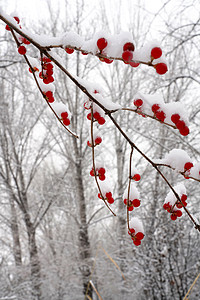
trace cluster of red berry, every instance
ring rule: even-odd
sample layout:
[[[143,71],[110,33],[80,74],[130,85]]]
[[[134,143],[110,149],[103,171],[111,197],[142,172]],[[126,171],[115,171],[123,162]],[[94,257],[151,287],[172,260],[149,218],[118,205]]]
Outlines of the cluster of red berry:
[[[94,140],[94,146],[98,145],[102,142],[102,138],[99,136],[97,136]],[[92,147],[92,145],[90,141],[88,139],[87,144],[89,147]]]
[[[96,176],[98,176],[99,180],[104,181],[106,177],[105,176],[105,172],[106,172],[105,168],[101,167],[100,168],[96,168],[95,170],[96,172]],[[90,172],[91,177],[92,176],[95,176],[94,169],[93,167]]]
[[[111,192],[106,192],[104,196],[103,196],[105,200],[108,200],[106,201],[110,204],[113,204],[114,203],[114,199]],[[102,199],[101,195],[102,194],[98,193],[98,197],[101,199]]]
[[[132,189],[136,191],[134,193],[130,192],[129,195],[129,199],[127,199],[127,195],[125,195],[124,203],[127,207],[128,211],[132,211],[134,208],[135,206],[135,208],[140,206],[140,200],[136,197],[139,197],[139,194],[136,188],[136,186],[133,186],[133,183],[130,187],[130,191]],[[132,174],[130,179],[135,181],[139,181],[141,178],[140,174],[136,173],[138,172],[133,172],[133,174]]]
[[[130,235],[133,242],[135,246],[139,246],[141,244],[141,240],[144,238],[144,234],[141,232],[137,232],[137,234],[134,228],[130,228],[128,231],[129,236]]]
[[[103,125],[105,123],[105,119],[101,114],[99,109],[97,105],[93,104],[93,118],[94,120],[92,121],[97,121],[99,125]],[[90,101],[88,101],[84,103],[84,108],[87,110],[91,110],[91,106]],[[92,116],[92,114],[90,111],[87,115],[87,119],[90,120],[91,120]],[[96,89],[94,92],[95,94],[99,93]]]
[[[189,129],[187,125],[185,123],[181,118],[179,114],[174,114],[171,116],[171,120],[176,126],[176,127],[179,131],[181,135],[186,136],[189,134]]]
[[[27,39],[19,35],[18,38],[19,42],[21,43],[18,47],[18,53],[21,55],[25,55],[26,53],[26,47],[21,44],[29,45],[30,43]],[[20,19],[19,18],[15,16],[16,17],[13,17],[16,21],[18,25],[20,23]],[[11,31],[10,27],[7,24],[5,28],[5,29],[9,31]],[[20,27],[21,29],[21,26]]]
[[[180,201],[176,199],[175,195],[170,191],[165,200],[163,207],[167,212],[171,214],[171,216],[170,216],[172,220],[176,220],[177,218],[182,216],[182,211],[180,210],[183,206],[186,207],[187,205],[187,201],[186,203],[187,197],[185,188],[183,184],[179,184],[175,187],[174,188],[180,197]],[[186,163],[186,171],[188,166],[189,167],[190,163]]]
[[[175,113],[171,115],[171,120],[179,131],[181,135],[186,136],[189,134],[189,129],[184,120],[183,121],[178,113]],[[166,113],[164,109],[161,109],[161,107],[158,103],[156,103],[151,106],[151,109],[153,113],[155,118],[161,122],[164,122],[166,118]],[[142,116],[142,107],[144,103],[144,102],[141,98],[138,98],[134,99],[133,103],[136,107],[137,108],[137,112],[141,114]],[[163,104],[162,106],[163,108],[165,104]]]
[[[53,75],[52,77],[53,73],[53,64],[51,63],[51,59],[50,59],[47,57],[43,57],[42,60],[42,70],[39,74],[39,76],[43,81],[46,84],[52,83],[54,80]]]

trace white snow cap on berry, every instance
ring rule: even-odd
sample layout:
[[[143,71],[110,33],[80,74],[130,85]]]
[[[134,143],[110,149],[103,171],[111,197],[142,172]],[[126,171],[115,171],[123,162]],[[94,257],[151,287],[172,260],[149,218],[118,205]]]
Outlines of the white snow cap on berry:
[[[140,195],[140,194],[134,182],[131,182],[129,196],[129,200],[139,199]],[[124,199],[128,199],[128,188],[127,188],[124,193]]]
[[[173,206],[177,201],[177,199],[173,192],[171,191],[173,190],[170,190],[165,199],[164,203],[169,203]],[[184,193],[186,196],[186,189],[184,184],[182,183],[180,183],[175,186],[174,185],[174,189],[180,198]],[[174,208],[175,210],[177,209],[175,208]]]
[[[133,217],[130,222],[129,225],[129,227],[134,229],[135,231],[135,233],[140,232],[144,233],[144,229],[142,221],[138,218],[137,217]]]
[[[190,162],[191,162],[191,159],[188,154],[184,150],[180,149],[173,149],[168,154],[167,153],[163,159],[159,159],[154,162],[158,163],[165,164],[170,166],[175,169],[179,172],[184,172],[184,169],[185,163]]]

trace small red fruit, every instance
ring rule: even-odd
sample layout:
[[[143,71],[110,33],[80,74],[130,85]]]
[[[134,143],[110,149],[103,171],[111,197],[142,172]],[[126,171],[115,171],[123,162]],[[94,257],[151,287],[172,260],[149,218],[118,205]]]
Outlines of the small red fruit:
[[[74,52],[74,49],[70,48],[65,47],[67,48],[65,48],[66,53],[71,54]]]
[[[140,205],[140,200],[139,199],[136,199],[132,200],[132,203],[134,207],[139,207]]]
[[[100,116],[99,112],[94,112],[93,116],[94,118],[94,119],[98,120],[101,116]]]
[[[139,181],[141,178],[140,174],[134,174],[135,175],[131,178],[134,179],[132,180]]]
[[[154,47],[151,51],[151,55],[152,59],[157,59],[161,57],[162,55],[162,51],[160,47]]]
[[[130,64],[132,67],[137,67],[141,64],[134,61],[131,61]]]
[[[143,100],[141,99],[135,99],[134,101],[134,105],[137,107],[139,107],[143,105]]]
[[[160,108],[161,107],[157,104],[153,104],[151,110],[152,108],[152,112],[156,113]]]
[[[164,122],[165,118],[166,118],[166,114],[162,111],[157,111],[155,114],[156,118],[162,122]]]
[[[63,124],[67,126],[70,125],[70,120],[68,118],[64,118],[66,119],[63,119]]]
[[[176,124],[176,127],[180,130],[181,130],[186,126],[184,121],[183,120],[179,120]]]
[[[108,64],[110,64],[114,61],[112,59],[104,58],[104,62]]]
[[[101,38],[97,40],[97,47],[98,47],[100,51],[106,48],[106,47],[108,43],[106,39],[105,38]]]
[[[14,18],[17,22],[18,25],[20,21],[20,19],[19,18],[15,16]]]
[[[178,124],[177,123],[180,119],[180,115],[178,114],[174,114],[171,116],[171,120],[174,124]]]
[[[164,63],[159,63],[154,66],[156,70],[157,73],[161,75],[164,75],[168,70],[167,65]]]
[[[130,62],[132,60],[133,56],[133,55],[132,51],[127,51],[129,50],[125,51],[122,53],[122,57],[125,62]]]
[[[18,49],[18,53],[21,55],[25,55],[26,54],[26,50],[25,46],[19,46]]]
[[[180,129],[179,130],[180,134],[184,136],[187,136],[189,133],[189,128],[186,126]]]
[[[61,114],[61,118],[64,119],[68,117],[68,113],[66,112],[62,112]]]
[[[102,166],[100,169],[99,167],[98,174],[100,175],[104,175],[105,174],[105,170]]]
[[[11,31],[11,28],[7,25],[6,24],[5,28],[7,31]]]
[[[133,211],[134,207],[131,205],[132,206],[128,206],[128,211]]]
[[[99,125],[103,125],[105,123],[105,119],[102,117],[101,116],[98,120]]]
[[[129,42],[125,44],[124,43],[123,50],[124,51],[128,51],[126,50],[130,51],[134,51],[135,49],[135,47],[133,43]]]
[[[186,164],[185,162],[184,169],[187,170],[188,170],[192,168],[193,167],[193,163],[189,162],[187,162]]]
[[[102,138],[101,137],[97,137],[95,140],[95,144],[98,145],[102,142]]]

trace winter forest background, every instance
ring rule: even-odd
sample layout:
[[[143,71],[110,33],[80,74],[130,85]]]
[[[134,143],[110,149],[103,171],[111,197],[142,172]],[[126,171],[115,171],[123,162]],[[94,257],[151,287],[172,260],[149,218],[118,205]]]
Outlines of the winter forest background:
[[[173,222],[163,206],[169,188],[156,171],[135,151],[133,155],[134,166],[139,170],[142,179],[136,184],[140,192],[141,207],[133,211],[142,220],[145,230],[145,237],[140,246],[136,248],[127,233],[126,210],[123,200],[123,195],[128,183],[130,148],[127,142],[119,133],[108,119],[102,130],[103,141],[101,149],[110,177],[110,183],[115,201],[111,206],[117,216],[113,215],[99,198],[94,178],[90,176],[91,163],[91,149],[87,146],[88,134],[88,122],[84,108],[85,96],[58,68],[54,67],[55,85],[55,98],[68,105],[71,115],[71,129],[79,135],[80,139],[75,139],[58,123],[36,87],[35,83],[22,55],[18,54],[16,44],[10,33],[5,30],[5,23],[1,21],[0,26],[0,195],[0,299],[15,300],[50,299],[54,300],[83,299],[126,300],[167,299],[183,299],[200,271],[200,235],[184,211],[182,217]],[[102,63],[97,57],[90,55],[85,56],[76,50],[73,54],[58,51],[62,58],[63,66],[84,80],[94,81],[102,86],[107,98],[126,107],[133,102],[134,96],[138,91],[147,94],[161,93],[166,103],[177,102],[184,106],[188,114],[191,133],[185,137],[171,127],[128,111],[116,112],[115,118],[144,153],[153,159],[161,158],[172,149],[184,149],[194,161],[200,161],[200,118],[200,70],[200,5],[198,0],[171,0],[161,1],[151,6],[147,0],[125,1],[97,1],[93,3],[85,0],[41,1],[41,7],[33,1],[33,14],[16,1],[1,0],[0,5],[7,15],[16,11],[24,27],[31,32],[50,36],[57,36],[65,32],[72,31],[90,40],[96,32],[104,30],[114,34],[124,31],[131,32],[138,48],[142,47],[145,43],[155,39],[159,41],[165,54],[168,66],[168,72],[161,76],[148,66],[142,65],[137,68],[132,68],[120,61],[115,61],[111,64]],[[200,186],[198,181],[187,179],[170,169],[161,167],[172,186],[183,181],[187,189],[188,203],[187,208],[195,219],[200,220],[200,208],[199,204]],[[200,300],[200,279],[198,279],[187,299]],[[40,54],[33,46],[28,54],[35,57]]]

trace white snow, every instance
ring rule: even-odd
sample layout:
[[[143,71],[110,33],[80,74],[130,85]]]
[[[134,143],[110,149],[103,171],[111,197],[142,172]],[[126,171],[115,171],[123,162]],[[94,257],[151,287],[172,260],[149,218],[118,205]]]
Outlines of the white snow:
[[[138,218],[137,217],[133,217],[130,221],[129,226],[135,230],[135,233],[140,232],[144,233],[144,229],[142,221]]]

